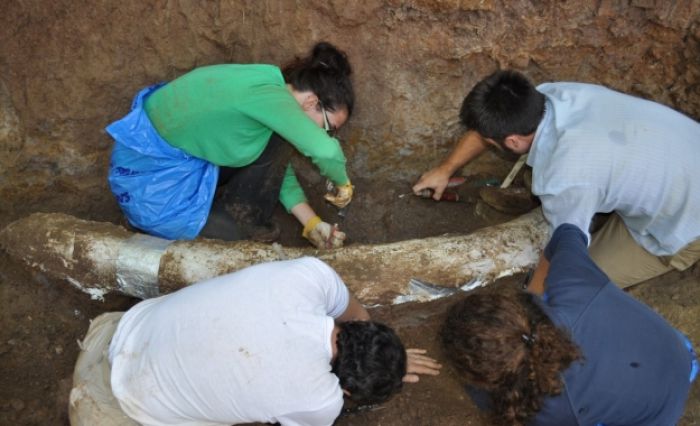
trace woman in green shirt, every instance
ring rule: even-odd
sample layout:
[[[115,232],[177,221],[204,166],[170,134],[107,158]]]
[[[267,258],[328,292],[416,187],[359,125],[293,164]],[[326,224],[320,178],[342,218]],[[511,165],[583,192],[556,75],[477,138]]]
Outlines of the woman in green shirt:
[[[345,54],[328,43],[317,43],[306,58],[298,58],[281,70],[276,66],[259,64],[228,64],[200,67],[164,85],[147,88],[137,95],[130,114],[106,128],[116,141],[111,161],[109,178],[112,191],[132,225],[148,233],[171,239],[187,239],[199,236],[229,240],[253,238],[263,240],[274,239],[276,232],[270,221],[277,199],[304,225],[303,235],[318,248],[341,247],[345,236],[337,227],[322,221],[309,205],[289,163],[294,149],[311,159],[323,175],[335,184],[336,190],[325,198],[340,208],[350,203],[353,191],[345,166],[346,160],[339,143],[331,134],[346,122],[352,112],[355,97],[350,79],[351,68]]]

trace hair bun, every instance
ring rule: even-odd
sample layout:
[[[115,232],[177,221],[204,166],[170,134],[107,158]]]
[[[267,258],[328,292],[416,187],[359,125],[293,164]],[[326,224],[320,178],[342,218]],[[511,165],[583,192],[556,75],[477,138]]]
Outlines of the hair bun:
[[[337,72],[342,75],[347,76],[351,75],[352,69],[345,53],[341,51],[331,44],[327,42],[319,42],[312,48],[311,55],[311,61],[313,67],[325,68]]]
[[[345,106],[349,116],[352,112],[354,104],[354,93],[350,77],[352,70],[346,54],[328,42],[320,42],[315,44],[308,55],[302,58],[297,57],[291,62],[282,68],[282,72],[285,82],[298,91],[312,91],[324,106],[332,111]]]

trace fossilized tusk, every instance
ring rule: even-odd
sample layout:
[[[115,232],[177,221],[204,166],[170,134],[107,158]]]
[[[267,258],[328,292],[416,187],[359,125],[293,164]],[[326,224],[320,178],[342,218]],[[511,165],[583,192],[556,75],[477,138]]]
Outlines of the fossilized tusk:
[[[540,211],[536,209],[509,222],[481,229],[466,235],[441,236],[375,245],[353,245],[332,251],[320,252],[311,248],[291,248],[252,242],[224,242],[215,240],[171,241],[131,232],[120,226],[109,223],[86,221],[68,215],[55,213],[36,213],[12,223],[0,232],[0,245],[9,255],[54,278],[64,279],[83,291],[97,298],[114,291],[141,298],[151,297],[170,292],[189,284],[262,262],[306,256],[315,256],[327,262],[337,271],[354,294],[365,304],[386,304],[429,297],[411,294],[410,278],[457,289],[469,282],[483,285],[501,277],[523,271],[536,263],[541,249],[549,238],[549,228]]]

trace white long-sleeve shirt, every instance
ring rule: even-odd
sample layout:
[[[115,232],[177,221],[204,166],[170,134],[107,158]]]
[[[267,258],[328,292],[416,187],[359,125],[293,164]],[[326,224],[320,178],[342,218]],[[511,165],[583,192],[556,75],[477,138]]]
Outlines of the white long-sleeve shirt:
[[[178,425],[183,426],[226,425],[255,422],[279,422],[284,425],[331,425],[342,409],[343,395],[337,377],[331,373],[332,347],[330,343],[335,319],[346,310],[349,300],[348,289],[332,268],[314,257],[261,264],[199,283],[165,296],[140,302],[123,316],[110,345],[109,356],[112,367],[111,379],[112,389],[124,412],[142,425]]]
[[[615,211],[620,216],[635,240],[648,251],[659,256],[674,254],[689,243],[700,238],[700,124],[682,114],[660,104],[623,94],[601,86],[578,83],[545,83],[536,88],[546,96],[545,114],[536,132],[527,162],[533,168],[532,192],[540,198],[545,216],[554,230],[563,223],[572,223],[586,232],[594,213]]]

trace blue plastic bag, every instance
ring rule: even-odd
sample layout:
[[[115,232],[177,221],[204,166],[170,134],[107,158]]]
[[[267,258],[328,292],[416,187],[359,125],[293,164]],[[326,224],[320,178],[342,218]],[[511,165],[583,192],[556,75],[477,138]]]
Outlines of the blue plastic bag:
[[[143,108],[143,103],[148,95],[159,88],[161,84],[148,87],[139,92],[133,102],[131,112],[123,118],[109,125],[106,130],[116,141],[111,157],[108,180],[113,194],[131,225],[147,233],[168,239],[194,239],[206,223],[214,196],[218,175],[218,166],[204,160],[191,156],[183,151],[170,145],[158,134]]]

